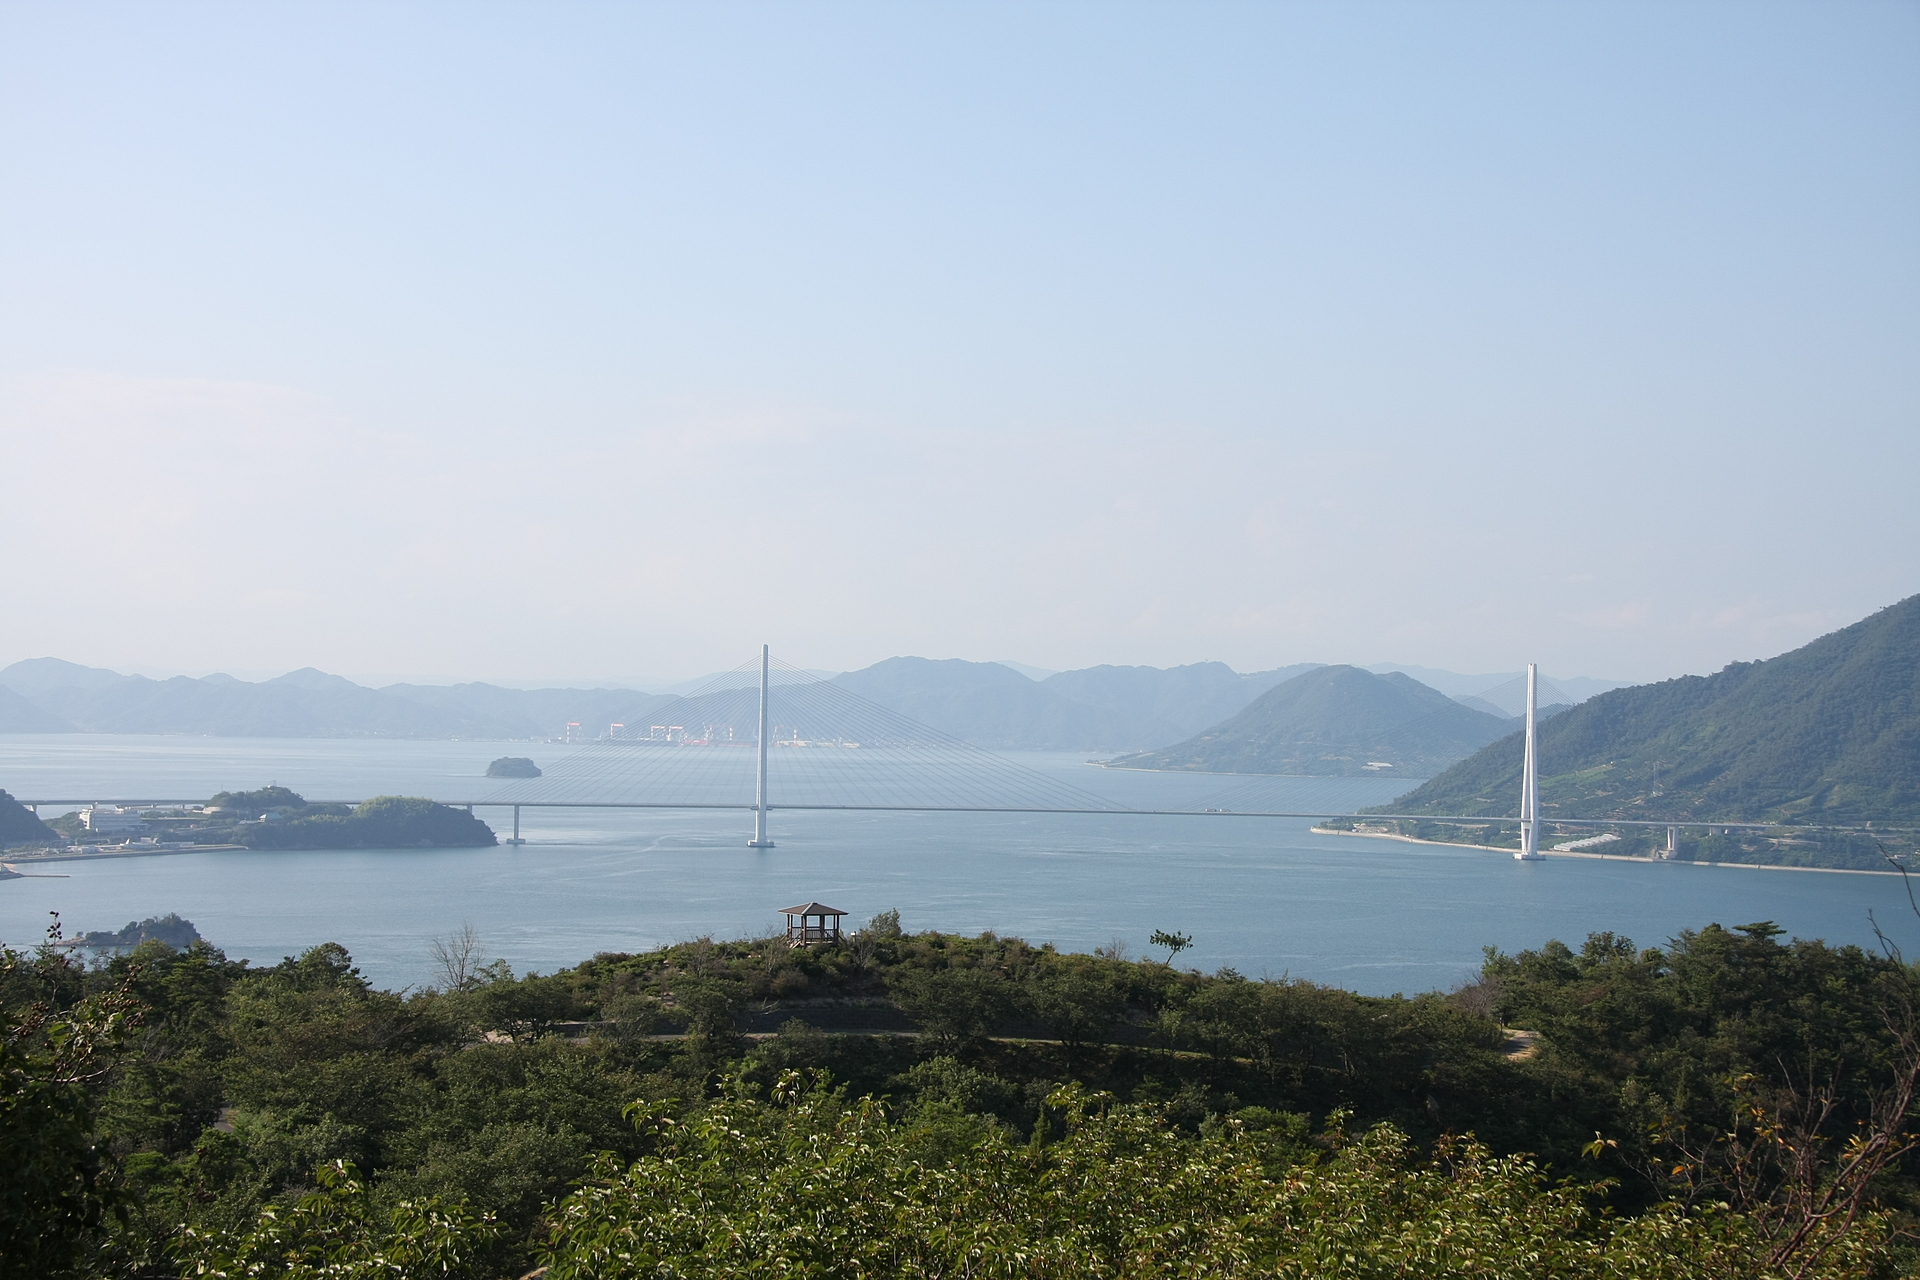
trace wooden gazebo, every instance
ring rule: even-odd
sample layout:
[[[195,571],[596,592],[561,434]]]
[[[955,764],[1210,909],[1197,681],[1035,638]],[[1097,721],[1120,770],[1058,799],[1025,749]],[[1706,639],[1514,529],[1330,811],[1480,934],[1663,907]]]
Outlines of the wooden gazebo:
[[[840,922],[848,913],[816,902],[810,902],[782,909],[786,919],[787,945],[795,947],[838,943],[842,938]]]

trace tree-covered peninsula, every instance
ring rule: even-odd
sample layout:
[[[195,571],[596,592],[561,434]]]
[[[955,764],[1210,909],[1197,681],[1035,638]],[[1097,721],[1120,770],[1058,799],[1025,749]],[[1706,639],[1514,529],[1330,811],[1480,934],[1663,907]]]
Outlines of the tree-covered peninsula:
[[[217,793],[200,810],[164,808],[136,811],[138,826],[120,830],[116,841],[151,840],[171,845],[244,845],[250,848],[284,850],[343,849],[389,849],[427,847],[486,847],[498,844],[491,827],[467,810],[416,797],[380,796],[357,805],[310,803],[291,789],[275,785],[247,791]],[[72,813],[53,820],[53,829],[69,840],[96,840]]]
[[[247,824],[237,830],[237,839],[255,849],[298,849],[448,847],[480,847],[497,845],[497,838],[488,825],[468,811],[416,797],[381,796],[354,806],[310,806],[286,811],[282,821]]]
[[[1104,1276],[1855,1277],[1910,1274],[1917,1259],[1903,1233],[1920,1201],[1910,1130],[1920,1069],[1920,973],[1898,957],[1784,938],[1771,925],[1711,926],[1648,949],[1609,934],[1488,959],[1478,979],[1448,994],[1373,999],[1312,983],[1175,969],[1169,960],[1061,953],[1012,938],[903,932],[890,912],[836,946],[797,949],[776,938],[603,955],[557,975],[515,975],[466,936],[437,944],[441,981],[400,994],[375,989],[332,944],[263,968],[229,960],[212,945],[151,942],[90,968],[64,947],[0,953],[0,1277],[512,1277],[543,1264],[549,1280],[673,1276]]]

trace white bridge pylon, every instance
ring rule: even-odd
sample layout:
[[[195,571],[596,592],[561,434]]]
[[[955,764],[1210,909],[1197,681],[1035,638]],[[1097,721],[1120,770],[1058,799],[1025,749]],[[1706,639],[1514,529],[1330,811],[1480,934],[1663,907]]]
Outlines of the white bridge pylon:
[[[771,657],[765,645],[760,656],[685,695],[652,697],[624,714],[622,726],[553,765],[542,778],[514,782],[487,800],[489,804],[752,810],[752,848],[773,848],[767,820],[775,809],[1120,813],[1129,807],[927,726]]]
[[[769,738],[769,680],[770,646],[763,644],[759,698],[758,728],[756,736],[758,765],[756,778],[755,805],[755,834],[748,847],[763,849],[774,847],[768,835],[767,820],[767,781]]]
[[[1516,860],[1528,861],[1543,860],[1545,856],[1538,851],[1538,764],[1536,744],[1536,730],[1538,683],[1537,664],[1529,663],[1526,667],[1526,699],[1524,733],[1524,753],[1521,786],[1520,815],[1520,849],[1514,856]]]

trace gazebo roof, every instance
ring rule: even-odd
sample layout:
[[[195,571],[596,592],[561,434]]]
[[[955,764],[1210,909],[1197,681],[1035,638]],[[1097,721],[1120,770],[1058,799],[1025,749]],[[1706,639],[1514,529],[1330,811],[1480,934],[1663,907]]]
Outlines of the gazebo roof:
[[[789,907],[782,909],[782,914],[789,915],[844,917],[849,913],[815,902],[811,902]]]

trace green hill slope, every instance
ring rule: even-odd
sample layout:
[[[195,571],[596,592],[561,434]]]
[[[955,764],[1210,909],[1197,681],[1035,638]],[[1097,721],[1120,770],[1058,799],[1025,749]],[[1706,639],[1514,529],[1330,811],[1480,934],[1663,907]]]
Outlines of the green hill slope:
[[[1415,777],[1435,773],[1508,732],[1509,722],[1465,706],[1401,673],[1373,674],[1354,666],[1321,667],[1275,686],[1233,717],[1173,747],[1121,757],[1111,764],[1127,768],[1321,776],[1358,776],[1388,772]]]
[[[53,845],[62,842],[62,838],[5,790],[0,790],[0,847]]]
[[[1920,821],[1920,596],[1915,596],[1796,650],[1762,662],[1732,664],[1720,673],[1607,692],[1547,722],[1540,729],[1542,817],[1777,820],[1808,822]],[[1521,739],[1515,734],[1465,760],[1386,808],[1399,812],[1509,816],[1516,811],[1521,763]]]

